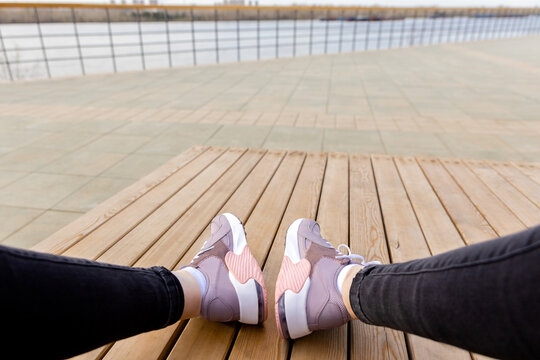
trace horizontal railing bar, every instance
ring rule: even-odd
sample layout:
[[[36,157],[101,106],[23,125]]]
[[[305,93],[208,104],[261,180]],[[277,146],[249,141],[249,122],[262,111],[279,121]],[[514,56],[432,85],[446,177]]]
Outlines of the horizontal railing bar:
[[[7,2],[0,3],[0,7],[21,8],[88,8],[93,9],[158,10],[225,10],[237,10],[270,11],[283,10],[330,11],[334,10],[339,11],[349,10],[368,11],[380,11],[395,10],[415,12],[422,11],[447,11],[451,12],[470,11],[494,11],[501,12],[510,10],[516,12],[536,9],[537,8],[523,7],[519,8],[509,7],[431,7],[381,7],[373,6],[369,7],[355,6],[279,6],[275,5],[271,6],[262,6],[224,5],[171,5],[115,4],[87,4],[65,3],[12,3]]]

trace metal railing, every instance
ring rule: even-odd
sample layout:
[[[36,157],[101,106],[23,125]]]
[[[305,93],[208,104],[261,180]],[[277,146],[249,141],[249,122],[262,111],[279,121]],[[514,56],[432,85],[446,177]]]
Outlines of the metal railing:
[[[540,32],[540,9],[492,8],[378,8],[354,7],[173,6],[94,5],[82,4],[33,4],[1,3],[0,8],[0,78],[12,80],[34,77],[46,77],[108,72],[249,60],[257,60],[283,57],[414,46],[520,36]]]

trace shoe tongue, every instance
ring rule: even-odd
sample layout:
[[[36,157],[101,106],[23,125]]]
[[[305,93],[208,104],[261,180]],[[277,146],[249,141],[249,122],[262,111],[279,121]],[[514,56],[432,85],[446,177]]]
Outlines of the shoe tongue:
[[[319,224],[312,220],[309,220],[306,224],[306,226],[299,229],[300,234],[308,240],[318,244],[318,245],[329,248],[333,248],[322,236],[320,232],[320,228]]]

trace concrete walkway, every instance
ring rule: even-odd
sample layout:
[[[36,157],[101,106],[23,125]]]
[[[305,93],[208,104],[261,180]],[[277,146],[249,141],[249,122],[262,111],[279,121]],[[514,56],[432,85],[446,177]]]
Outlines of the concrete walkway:
[[[521,38],[382,51],[187,68],[18,83],[0,83],[0,215],[3,220],[0,229],[0,243],[29,247],[180,152],[195,144],[312,150],[380,153],[539,162],[540,156],[540,37]]]

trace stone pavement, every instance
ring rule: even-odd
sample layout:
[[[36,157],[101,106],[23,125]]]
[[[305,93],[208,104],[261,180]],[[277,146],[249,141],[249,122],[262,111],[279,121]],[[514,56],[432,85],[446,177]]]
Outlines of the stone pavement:
[[[0,244],[29,247],[180,152],[195,144],[229,146],[420,155],[534,162],[540,162],[540,36],[434,46],[208,66],[14,83],[0,83]]]

